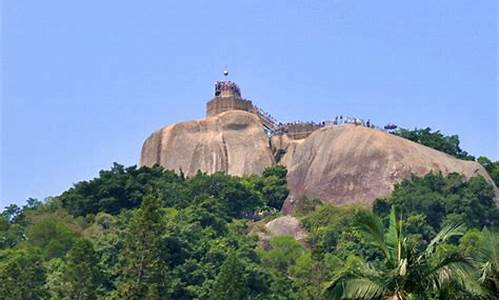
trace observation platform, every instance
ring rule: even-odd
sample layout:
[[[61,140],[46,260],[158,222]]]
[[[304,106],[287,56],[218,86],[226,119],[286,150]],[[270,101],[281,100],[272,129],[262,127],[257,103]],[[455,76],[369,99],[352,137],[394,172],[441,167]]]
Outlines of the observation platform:
[[[207,103],[206,112],[207,117],[216,115],[226,111],[235,110],[241,110],[256,114],[261,120],[263,125],[266,129],[266,132],[273,132],[278,128],[278,123],[272,116],[253,104],[251,100],[242,99],[240,89],[236,83],[229,81],[217,81],[215,84],[214,98]]]
[[[306,138],[313,132],[323,127],[344,124],[350,124],[361,125],[373,128],[376,128],[370,121],[364,122],[363,120],[346,116],[338,116],[333,120],[318,122],[308,122],[300,121],[284,123],[280,122],[271,115],[252,103],[252,101],[242,98],[240,89],[238,85],[231,81],[217,81],[215,84],[214,98],[207,102],[206,107],[206,113],[207,117],[214,116],[223,112],[234,110],[241,110],[252,113],[258,116],[264,127],[265,132],[269,137],[273,135],[286,135],[291,139],[297,140]],[[398,127],[391,124],[391,130]]]

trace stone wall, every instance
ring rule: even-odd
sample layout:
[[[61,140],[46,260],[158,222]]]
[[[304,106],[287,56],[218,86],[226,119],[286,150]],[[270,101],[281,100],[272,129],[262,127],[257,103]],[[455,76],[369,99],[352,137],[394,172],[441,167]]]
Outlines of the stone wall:
[[[206,113],[207,117],[211,117],[226,111],[235,110],[241,110],[253,113],[255,113],[254,107],[251,101],[249,100],[238,98],[234,96],[230,96],[228,97],[216,97],[208,102],[206,108]]]
[[[295,140],[299,139],[303,139],[307,137],[313,132],[318,129],[322,127],[321,124],[313,123],[296,123],[298,124],[293,124],[287,125],[285,130],[288,137]]]

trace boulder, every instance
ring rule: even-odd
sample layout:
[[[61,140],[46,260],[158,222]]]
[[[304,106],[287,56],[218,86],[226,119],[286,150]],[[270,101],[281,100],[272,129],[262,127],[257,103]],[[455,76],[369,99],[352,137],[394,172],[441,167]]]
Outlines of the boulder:
[[[269,143],[259,118],[254,114],[238,110],[232,110],[202,120],[177,123],[163,128],[151,135],[145,142],[142,148],[140,165],[150,166],[158,164],[168,169],[182,171],[186,176],[194,176],[199,169],[203,172],[212,173],[220,171],[233,175],[241,176],[261,173],[268,166],[273,165],[274,161],[269,148]]]
[[[302,228],[298,219],[294,217],[290,216],[283,216],[272,220],[265,225],[266,230],[270,237],[279,236],[291,236],[296,240],[300,242],[305,242],[307,238],[307,232]]]
[[[339,204],[359,203],[369,205],[377,198],[389,195],[395,184],[413,175],[422,176],[431,171],[447,174],[451,172],[456,172],[469,177],[476,175],[482,175],[493,183],[484,169],[477,162],[460,160],[447,154],[397,136],[375,129],[353,125],[340,125],[336,126],[325,127],[314,132],[308,137],[300,142],[294,141],[293,151],[286,151],[280,162],[288,168],[288,182],[290,193],[284,205],[283,212],[290,212],[293,208],[295,203],[306,197],[319,199],[324,202]]]

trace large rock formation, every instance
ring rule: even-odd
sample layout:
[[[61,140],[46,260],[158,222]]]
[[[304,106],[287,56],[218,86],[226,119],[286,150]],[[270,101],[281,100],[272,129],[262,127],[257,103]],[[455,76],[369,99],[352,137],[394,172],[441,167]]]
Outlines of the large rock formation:
[[[376,198],[390,194],[395,184],[413,174],[420,176],[432,171],[439,171],[445,174],[452,172],[457,172],[469,177],[479,174],[490,180],[485,170],[476,162],[460,160],[441,152],[379,130],[353,125],[340,125],[319,129],[305,139],[294,142],[281,137],[274,150],[287,149],[281,161],[288,169],[288,180],[290,195],[285,204],[283,211],[287,212],[291,210],[295,202],[301,200],[305,196],[336,204],[358,203],[369,204]]]
[[[275,162],[269,149],[269,143],[259,118],[254,114],[239,110],[232,110],[202,120],[179,123],[165,127],[154,133],[145,141],[142,150],[140,164],[150,166],[157,164],[176,171],[182,170],[186,176],[194,176],[198,170],[209,173],[220,171],[239,176],[261,173],[266,167],[271,165]]]
[[[210,173],[221,171],[234,175],[247,175],[261,173],[265,167],[278,163],[285,165],[288,169],[288,181],[290,194],[284,206],[284,211],[289,212],[297,202],[305,197],[317,198],[325,202],[340,204],[357,203],[369,204],[378,197],[386,196],[392,191],[394,184],[414,174],[420,176],[432,171],[439,171],[444,173],[457,172],[469,177],[479,174],[491,181],[485,170],[476,162],[460,160],[446,154],[385,132],[361,126],[347,125],[328,126],[317,130],[303,140],[291,139],[284,135],[276,135],[269,140],[264,131],[261,120],[255,114],[238,110],[230,110],[202,120],[178,123],[164,128],[152,134],[145,142],[143,146],[140,164],[149,166],[159,164],[166,168],[177,171],[181,170],[188,176],[192,176],[199,170]]]

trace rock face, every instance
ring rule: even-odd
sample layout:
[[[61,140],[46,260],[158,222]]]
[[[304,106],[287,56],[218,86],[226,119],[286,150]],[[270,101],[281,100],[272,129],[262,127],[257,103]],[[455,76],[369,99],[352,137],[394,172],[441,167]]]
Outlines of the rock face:
[[[328,126],[315,131],[305,139],[291,139],[284,135],[274,136],[269,140],[265,134],[262,122],[255,114],[239,110],[231,110],[197,121],[184,122],[165,127],[151,135],[143,145],[140,164],[150,166],[157,164],[176,171],[182,170],[187,176],[193,176],[199,170],[209,173],[220,171],[239,176],[261,173],[266,167],[278,163],[287,167],[290,193],[283,209],[285,213],[290,212],[296,203],[306,197],[319,199],[325,202],[339,204],[357,203],[370,204],[377,198],[391,194],[394,184],[413,175],[421,176],[431,171],[440,171],[445,174],[452,172],[457,172],[469,177],[479,174],[491,181],[485,170],[476,162],[459,160],[446,154],[385,132],[360,126],[350,125]]]
[[[165,127],[151,135],[145,142],[142,149],[140,165],[151,166],[155,164],[177,171],[182,170],[186,176],[194,176],[198,170],[209,173],[220,171],[239,176],[261,173],[266,167],[272,165],[274,162],[264,130],[257,116],[248,112],[233,110],[216,115],[202,120],[179,123]]]
[[[294,217],[290,216],[283,216],[275,219],[269,222],[265,225],[266,229],[271,236],[291,236],[298,241],[305,241],[307,237],[307,232],[301,227],[298,219]]]
[[[305,196],[319,199],[325,202],[340,204],[356,203],[369,204],[376,198],[390,194],[394,185],[403,179],[415,175],[421,176],[431,171],[440,171],[444,173],[457,172],[469,177],[479,174],[491,180],[484,169],[476,162],[459,160],[449,155],[410,141],[406,139],[377,130],[355,125],[340,125],[331,127],[326,127],[316,131],[307,138],[299,142],[291,143],[282,142],[279,146],[288,149],[281,160],[288,169],[288,183],[290,191],[290,196],[286,201],[283,209],[286,213],[291,211],[295,202],[300,200]]]

